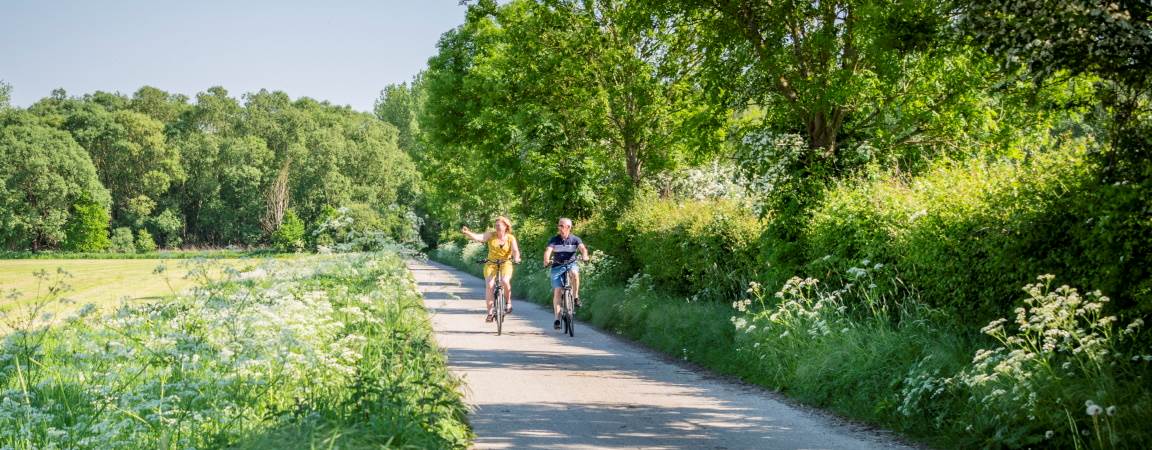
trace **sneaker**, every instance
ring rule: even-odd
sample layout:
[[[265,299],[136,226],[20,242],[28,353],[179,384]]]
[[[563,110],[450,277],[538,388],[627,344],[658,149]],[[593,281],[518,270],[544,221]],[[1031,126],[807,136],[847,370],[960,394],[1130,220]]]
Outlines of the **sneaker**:
[[[580,299],[577,297],[578,298],[574,298],[574,305],[576,309],[580,309],[582,306]]]
[[[494,314],[490,313],[487,316],[485,321],[488,322],[493,322],[495,318]]]
[[[513,309],[512,305],[510,303],[506,306],[505,313],[505,314],[509,314],[512,313]]]
[[[560,330],[559,329],[561,328],[561,324],[560,320],[555,320],[554,323],[554,329]]]

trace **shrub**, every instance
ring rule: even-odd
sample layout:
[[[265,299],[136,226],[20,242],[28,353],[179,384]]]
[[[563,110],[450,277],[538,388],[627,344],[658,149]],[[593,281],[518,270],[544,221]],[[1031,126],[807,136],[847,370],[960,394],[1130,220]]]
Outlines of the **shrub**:
[[[903,281],[921,291],[927,303],[967,312],[968,319],[980,320],[1007,310],[1018,286],[1027,283],[1035,273],[1054,272],[1062,273],[1088,269],[1074,256],[1082,248],[1065,231],[1093,215],[1087,211],[1069,211],[1068,199],[1091,189],[1092,169],[1085,161],[1083,147],[1072,146],[1036,156],[1029,162],[996,162],[972,161],[942,164],[911,180],[888,175],[839,185],[815,208],[804,232],[808,274],[831,268],[831,273],[843,273],[847,266],[863,259],[894,265]]]
[[[63,246],[65,250],[75,252],[101,252],[107,250],[111,245],[108,233],[110,215],[107,208],[85,195],[73,207],[73,212],[66,226],[66,238]]]
[[[138,230],[135,242],[136,250],[141,253],[147,253],[157,251],[157,246],[151,234],[145,229],[142,228]]]
[[[625,251],[633,258],[638,270],[651,276],[655,282],[673,292],[709,298],[732,298],[755,274],[761,223],[751,212],[737,204],[723,200],[695,200],[677,201],[665,199],[645,198],[634,203],[620,219],[614,230],[626,238]]]
[[[298,217],[294,210],[289,209],[285,214],[283,220],[279,228],[272,233],[271,238],[271,243],[278,251],[285,252],[297,252],[302,251],[305,245],[304,239],[305,235],[304,224],[302,220]]]
[[[182,243],[181,235],[183,230],[183,224],[179,216],[170,209],[166,209],[158,215],[147,220],[160,238],[162,243],[165,248],[174,248],[179,247]]]
[[[122,253],[132,253],[136,251],[136,244],[131,229],[124,227],[119,227],[114,230],[111,237],[110,245],[113,252]]]

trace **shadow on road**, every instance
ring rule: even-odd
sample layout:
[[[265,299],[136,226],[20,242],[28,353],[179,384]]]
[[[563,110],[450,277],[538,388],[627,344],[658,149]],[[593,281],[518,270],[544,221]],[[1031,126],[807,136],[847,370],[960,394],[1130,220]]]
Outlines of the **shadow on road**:
[[[733,422],[750,412],[733,408],[665,408],[646,405],[622,404],[564,404],[570,399],[557,399],[557,404],[493,404],[477,409],[473,422],[477,428],[497,428],[503,431],[502,435],[480,437],[476,442],[478,447],[537,448],[556,448],[571,444],[577,435],[581,443],[592,446],[617,448],[642,446],[647,447],[726,449],[725,442],[762,442],[754,448],[778,448],[782,443],[773,444],[781,434],[788,434],[792,429],[761,421]]]

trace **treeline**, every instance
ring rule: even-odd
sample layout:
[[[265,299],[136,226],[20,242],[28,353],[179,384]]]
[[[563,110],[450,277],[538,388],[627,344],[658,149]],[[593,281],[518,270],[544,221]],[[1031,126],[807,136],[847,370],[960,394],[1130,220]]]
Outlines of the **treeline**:
[[[879,261],[929,295],[929,303],[979,311],[975,320],[1010,309],[1020,287],[1040,273],[1056,273],[1066,282],[1106,289],[1124,309],[1152,302],[1148,254],[1152,253],[1149,78],[1152,50],[1150,11],[1134,1],[1103,5],[1088,1],[1001,0],[968,4],[932,0],[795,2],[626,0],[470,2],[464,25],[444,33],[427,69],[411,82],[386,88],[376,114],[399,129],[402,144],[423,175],[430,228],[485,222],[499,212],[532,221],[572,215],[600,232],[600,247],[622,262],[621,277],[646,272],[682,293],[710,287],[706,297],[725,299],[752,280],[781,286],[792,275],[842,273],[860,260]],[[677,240],[676,249],[649,246],[664,236]],[[678,213],[688,205],[715,213]],[[1043,20],[1016,11],[1044,11]],[[713,274],[716,287],[700,283]]]
[[[419,177],[411,159],[397,146],[397,129],[370,115],[307,98],[292,100],[283,92],[258,91],[236,99],[217,86],[189,98],[145,86],[129,96],[101,91],[76,97],[59,90],[25,109],[0,106],[0,245],[9,250],[146,251],[161,247],[275,244],[286,251],[316,245],[334,245],[365,236],[380,240],[418,242],[419,221],[411,207],[420,194]]]

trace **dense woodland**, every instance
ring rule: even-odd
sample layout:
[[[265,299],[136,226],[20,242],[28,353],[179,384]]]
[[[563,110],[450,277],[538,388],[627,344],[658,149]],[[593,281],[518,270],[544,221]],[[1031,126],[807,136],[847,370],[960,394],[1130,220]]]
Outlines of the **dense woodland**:
[[[256,92],[236,99],[217,86],[200,93],[194,100],[145,86],[130,96],[100,92],[74,97],[60,90],[25,109],[9,109],[0,114],[3,188],[0,192],[0,242],[10,250],[133,251],[163,247],[279,244],[290,249],[310,244],[332,245],[352,228],[384,232],[392,241],[418,241],[411,205],[420,194],[419,177],[409,156],[398,148],[396,129],[368,114],[304,98],[293,101],[284,92]],[[342,226],[344,217],[356,219],[356,227]],[[275,233],[286,227],[287,237]]]

